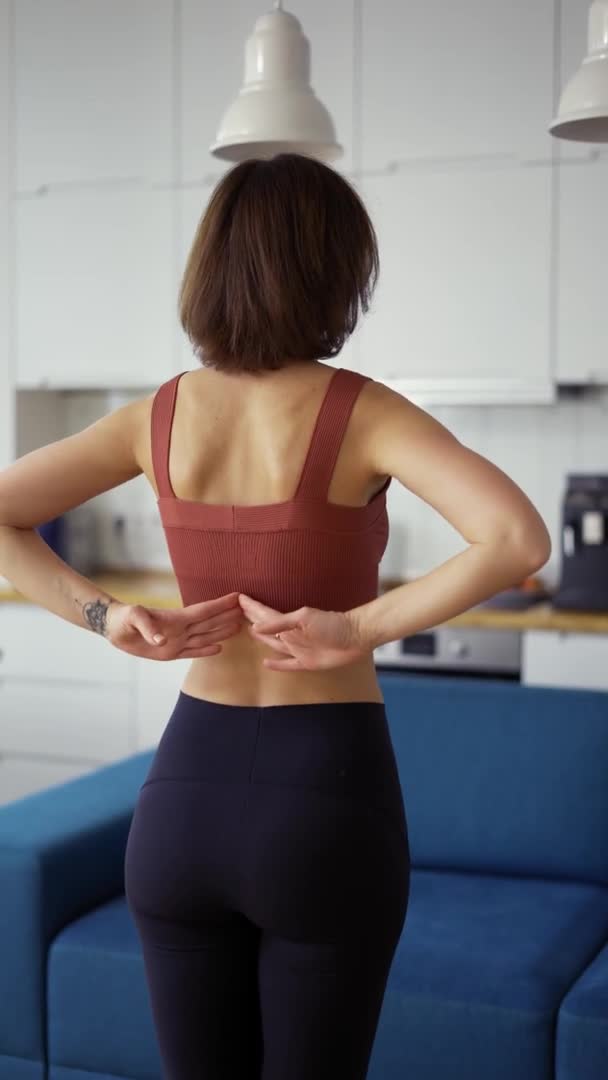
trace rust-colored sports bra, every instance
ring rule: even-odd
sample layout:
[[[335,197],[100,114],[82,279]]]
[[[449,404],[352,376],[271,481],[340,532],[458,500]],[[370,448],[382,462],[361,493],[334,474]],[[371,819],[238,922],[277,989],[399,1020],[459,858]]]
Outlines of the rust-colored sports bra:
[[[296,491],[290,500],[260,505],[211,504],[177,497],[170,482],[168,464],[171,430],[178,382],[182,372],[161,385],[154,396],[151,417],[152,460],[158,491],[157,503],[175,575],[184,606],[236,591],[243,592],[284,613],[305,605],[343,612],[378,596],[378,566],[387,545],[389,526],[385,500],[390,477],[367,505],[358,507],[332,503],[326,500],[333,470],[355,400],[368,377],[339,367],[332,376],[318,415]]]

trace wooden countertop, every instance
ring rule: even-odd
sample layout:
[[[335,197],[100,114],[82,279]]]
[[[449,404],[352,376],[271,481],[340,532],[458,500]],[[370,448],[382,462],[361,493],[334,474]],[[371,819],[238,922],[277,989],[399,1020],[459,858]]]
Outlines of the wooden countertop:
[[[448,625],[495,629],[529,630],[536,629],[570,632],[608,633],[608,613],[576,612],[554,610],[549,603],[539,603],[523,611],[504,610],[483,608],[473,609],[449,621]],[[103,590],[125,602],[160,608],[181,607],[181,600],[174,575],[169,571],[141,571],[118,570],[91,575],[91,579]],[[28,599],[9,586],[4,588],[0,585],[0,601],[30,603]]]

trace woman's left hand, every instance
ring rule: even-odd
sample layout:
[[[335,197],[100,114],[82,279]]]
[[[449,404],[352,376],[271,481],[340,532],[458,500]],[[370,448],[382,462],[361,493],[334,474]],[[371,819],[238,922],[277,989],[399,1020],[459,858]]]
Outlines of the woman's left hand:
[[[309,607],[303,607],[289,613],[281,613],[244,594],[239,594],[239,605],[251,624],[249,631],[253,637],[270,647],[278,654],[277,658],[264,658],[263,663],[266,668],[279,671],[321,670],[334,668],[352,663],[370,651],[358,638],[356,627],[348,612],[326,611]]]
[[[211,656],[221,652],[223,642],[239,633],[245,622],[238,600],[238,594],[234,592],[224,596],[174,609],[149,608],[139,604],[133,605],[112,599],[110,605],[96,604],[87,605],[100,623],[101,631],[116,648],[135,656],[161,661]]]

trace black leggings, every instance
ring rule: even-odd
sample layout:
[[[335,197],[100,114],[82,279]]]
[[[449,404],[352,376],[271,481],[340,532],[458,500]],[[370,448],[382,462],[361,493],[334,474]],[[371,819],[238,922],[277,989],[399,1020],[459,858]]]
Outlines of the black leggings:
[[[125,894],[141,940],[152,1013],[166,1080],[365,1080],[391,963],[404,924],[409,897],[410,861],[406,816],[384,704],[366,701],[258,707],[220,704],[196,698],[181,691],[137,799],[125,856]]]

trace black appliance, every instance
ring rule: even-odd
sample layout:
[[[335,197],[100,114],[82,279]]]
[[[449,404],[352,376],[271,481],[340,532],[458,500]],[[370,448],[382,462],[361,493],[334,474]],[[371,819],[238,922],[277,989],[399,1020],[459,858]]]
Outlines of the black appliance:
[[[554,608],[593,611],[608,611],[608,475],[586,474],[569,474],[567,478],[567,487],[562,509],[561,552],[561,577],[559,586],[552,599]]]

